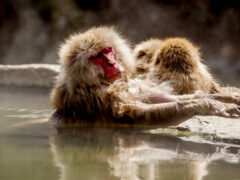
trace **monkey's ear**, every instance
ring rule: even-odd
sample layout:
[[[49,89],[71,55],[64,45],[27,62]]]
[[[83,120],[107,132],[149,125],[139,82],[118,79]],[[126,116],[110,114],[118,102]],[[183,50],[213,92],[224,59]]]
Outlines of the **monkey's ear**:
[[[138,53],[137,58],[140,58],[146,55],[146,52],[142,50],[141,49]]]

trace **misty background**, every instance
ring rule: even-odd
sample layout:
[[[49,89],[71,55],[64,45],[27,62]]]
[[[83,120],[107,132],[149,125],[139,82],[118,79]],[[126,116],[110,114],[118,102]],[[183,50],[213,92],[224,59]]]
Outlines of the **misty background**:
[[[186,37],[200,47],[202,57],[210,68],[215,77],[219,80],[222,85],[240,86],[240,0],[219,1],[215,0],[200,0],[196,1],[192,0],[125,0],[0,0],[0,64],[52,63],[53,64],[57,63],[57,51],[59,44],[73,32],[82,32],[93,26],[106,25],[114,25],[131,42],[132,46],[137,43],[151,37],[157,37],[161,38],[170,37]]]

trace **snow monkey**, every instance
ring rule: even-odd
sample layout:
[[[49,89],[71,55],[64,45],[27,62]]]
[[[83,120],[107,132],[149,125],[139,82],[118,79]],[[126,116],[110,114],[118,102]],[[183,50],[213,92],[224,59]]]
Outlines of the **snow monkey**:
[[[194,93],[198,91],[205,93],[220,93],[220,88],[210,73],[208,68],[202,61],[199,54],[198,48],[189,41],[183,38],[168,38],[164,40],[156,39],[153,40],[151,39],[143,42],[135,46],[134,53],[138,55],[136,55],[137,61],[145,62],[149,62],[148,64],[144,63],[143,64],[137,63],[136,73],[139,75],[138,69],[142,68],[147,69],[151,69],[148,78],[154,80],[158,83],[169,81],[173,89],[175,94],[190,94]]]
[[[149,126],[165,127],[178,124],[197,114],[202,115],[215,115],[227,117],[240,117],[240,107],[239,96],[207,95],[200,94],[179,96],[170,95],[162,86],[163,91],[157,85],[156,87],[147,81],[132,78],[131,72],[134,70],[134,59],[128,44],[117,32],[113,27],[103,27],[92,28],[86,32],[73,35],[61,45],[59,53],[61,69],[51,94],[51,102],[56,110],[51,119],[61,119],[68,123],[85,123],[111,125]]]

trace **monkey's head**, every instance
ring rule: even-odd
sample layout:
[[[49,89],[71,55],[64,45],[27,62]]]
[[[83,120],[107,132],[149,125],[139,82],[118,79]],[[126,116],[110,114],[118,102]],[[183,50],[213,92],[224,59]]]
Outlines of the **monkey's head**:
[[[61,47],[59,53],[60,59],[60,63],[65,74],[67,79],[75,82],[73,83],[79,82],[78,86],[93,86],[98,85],[103,83],[106,84],[111,83],[120,78],[131,72],[134,65],[132,54],[130,49],[125,40],[115,31],[113,27],[100,27],[96,28],[93,28],[83,33],[76,34],[71,36]]]
[[[139,74],[143,74],[148,72],[150,68],[153,61],[154,54],[159,50],[162,44],[162,42],[160,39],[156,39],[152,38],[152,39],[147,40],[140,43],[136,45],[133,51],[134,58],[136,59],[136,73]]]
[[[159,51],[155,55],[154,65],[159,72],[164,71],[162,72],[166,71],[170,72],[175,71],[188,74],[198,67],[199,62],[201,61],[200,58],[199,52],[197,47],[195,46],[189,41],[183,38],[170,38],[165,40],[163,45]]]
[[[146,63],[148,64],[152,62],[153,55],[154,55],[157,50],[159,50],[162,44],[162,41],[160,39],[156,39],[152,38],[152,39],[147,40],[140,43],[136,45],[133,51],[134,56],[137,61],[137,63],[141,62]]]

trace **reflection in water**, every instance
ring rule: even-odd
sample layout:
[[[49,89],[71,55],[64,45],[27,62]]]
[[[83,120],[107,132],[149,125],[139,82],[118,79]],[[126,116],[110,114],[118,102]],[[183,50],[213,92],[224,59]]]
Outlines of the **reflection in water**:
[[[58,129],[58,133],[50,138],[50,143],[56,166],[60,167],[60,180],[72,180],[79,179],[90,180],[97,179],[112,180],[116,179],[121,180],[176,180],[182,179],[187,180],[193,180],[208,179],[209,176],[212,179],[232,179],[240,176],[238,169],[231,168],[231,175],[227,177],[223,175],[219,176],[216,173],[213,177],[211,174],[214,170],[209,171],[209,165],[213,162],[220,161],[224,158],[228,159],[234,162],[234,168],[239,166],[239,148],[228,148],[219,146],[182,141],[182,140],[176,137],[163,136],[161,135],[145,133],[139,129],[133,129],[129,128],[125,129],[86,128]]]
[[[186,138],[191,132],[183,130],[177,135],[174,129],[163,129],[169,133],[156,134],[152,130],[150,134],[138,128],[99,128],[95,127],[75,128],[62,128],[56,129],[50,128],[50,124],[38,119],[47,117],[52,113],[47,109],[42,109],[38,108],[30,109],[10,108],[0,108],[0,179],[7,180],[23,179],[26,180],[56,180],[77,180],[81,179],[86,180],[177,180],[201,180],[233,180],[240,179],[240,154],[239,139],[235,140],[226,139],[225,145],[217,144],[214,139],[204,144],[197,140]],[[194,136],[203,137],[203,134],[193,134]],[[55,160],[53,165],[51,156]]]

